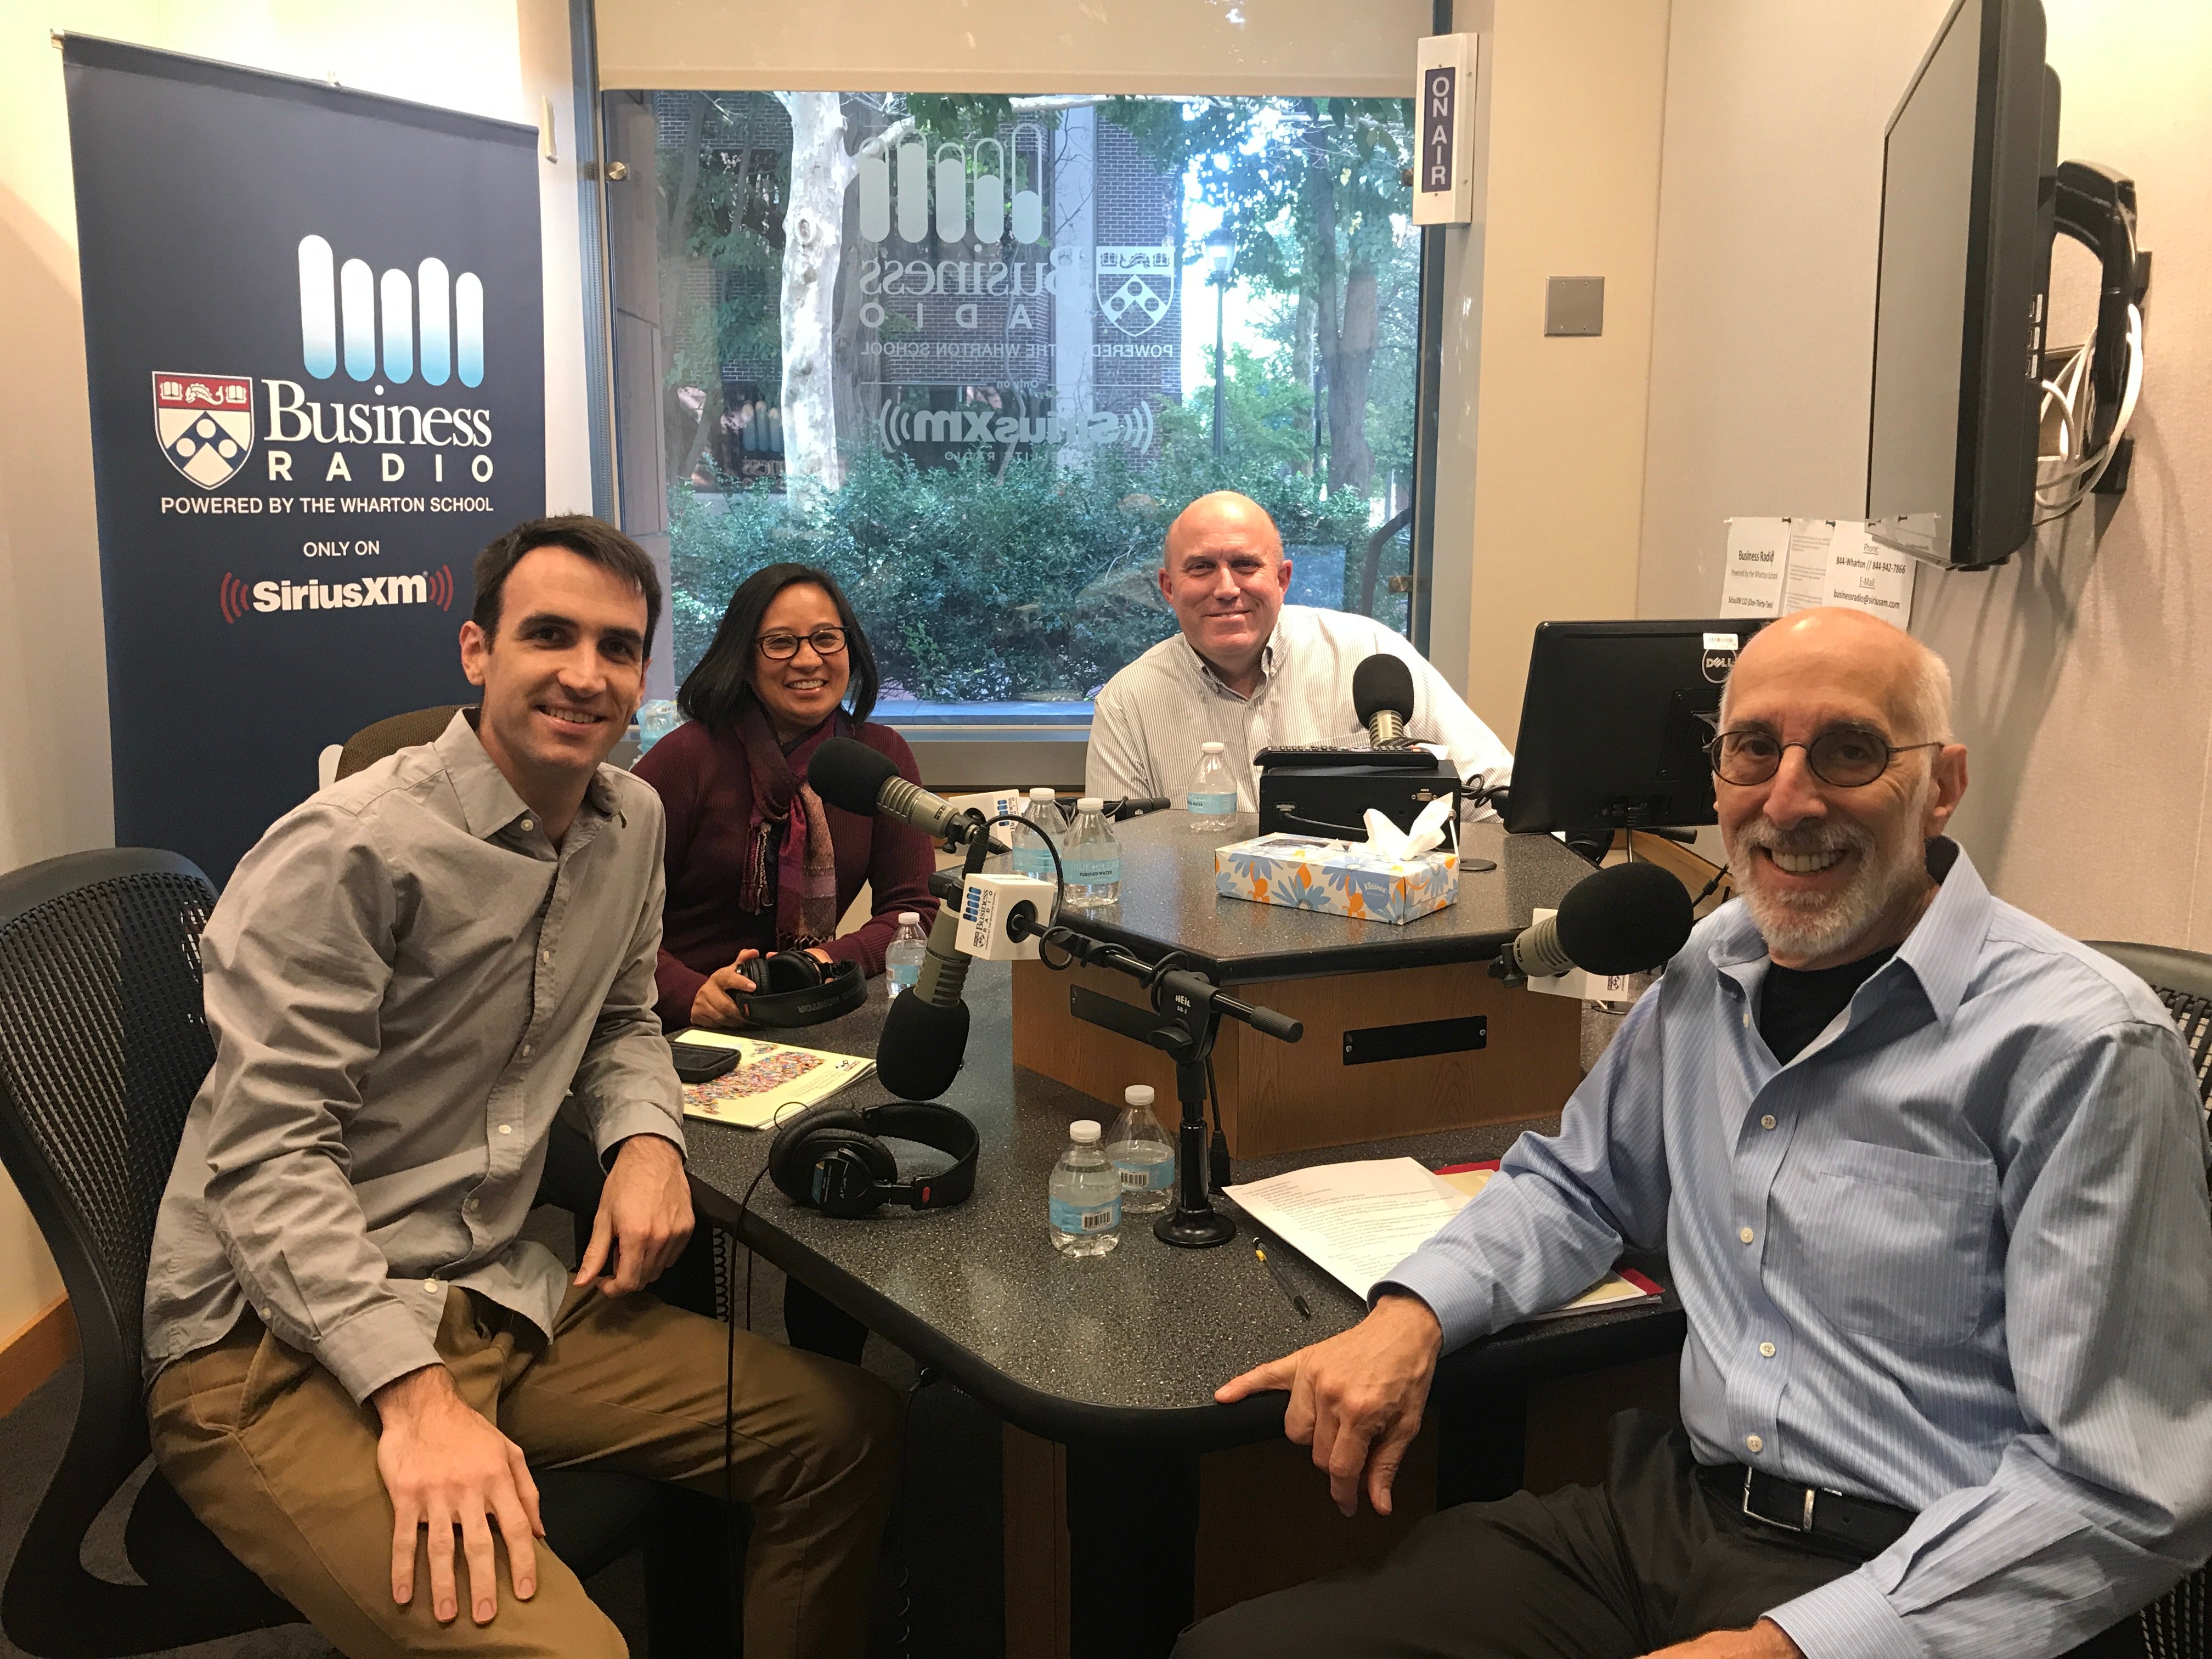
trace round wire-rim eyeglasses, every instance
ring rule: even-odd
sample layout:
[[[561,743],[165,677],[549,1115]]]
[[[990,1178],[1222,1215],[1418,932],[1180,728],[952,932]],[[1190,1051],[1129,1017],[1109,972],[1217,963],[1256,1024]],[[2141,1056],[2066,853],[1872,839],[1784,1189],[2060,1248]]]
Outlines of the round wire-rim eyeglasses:
[[[1834,787],[1854,788],[1869,785],[1887,773],[1898,754],[1945,746],[1941,740],[1904,745],[1891,744],[1880,733],[1859,727],[1842,726],[1822,731],[1808,741],[1784,743],[1772,732],[1759,727],[1739,728],[1719,733],[1705,746],[1713,772],[1723,781],[1738,786],[1753,786],[1769,781],[1777,773],[1784,756],[1790,748],[1803,748],[1809,768],[1818,780]]]

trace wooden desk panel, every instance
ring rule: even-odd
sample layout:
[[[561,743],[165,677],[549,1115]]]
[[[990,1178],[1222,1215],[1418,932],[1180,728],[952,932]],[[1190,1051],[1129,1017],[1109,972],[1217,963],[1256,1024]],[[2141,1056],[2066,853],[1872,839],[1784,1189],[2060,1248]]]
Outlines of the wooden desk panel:
[[[1249,1158],[1555,1114],[1579,1081],[1580,1003],[1504,988],[1477,964],[1454,964],[1237,986],[1235,994],[1302,1020],[1306,1034],[1298,1044],[1282,1044],[1235,1021],[1224,1021],[1214,1058],[1223,1126],[1232,1155]],[[1129,1038],[1074,1018],[1068,992],[1075,983],[1136,1006],[1143,1000],[1136,981],[1109,971],[1079,967],[1058,974],[1035,962],[1014,964],[1012,1037],[1014,1062],[1066,1084],[1116,1109],[1129,1083],[1151,1083],[1158,1095],[1157,1114],[1170,1129],[1176,1115],[1173,1067],[1164,1056]],[[1487,1017],[1487,1043],[1482,1049],[1347,1066],[1342,1060],[1346,1030],[1474,1015]]]

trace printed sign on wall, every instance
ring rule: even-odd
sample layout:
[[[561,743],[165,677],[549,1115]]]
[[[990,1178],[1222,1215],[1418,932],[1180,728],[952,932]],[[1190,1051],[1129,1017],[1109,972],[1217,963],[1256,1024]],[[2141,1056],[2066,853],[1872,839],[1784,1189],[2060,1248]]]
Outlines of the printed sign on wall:
[[[532,129],[162,52],[73,36],[64,40],[98,500],[118,842],[183,852],[219,884],[271,821],[313,791],[320,749],[389,714],[473,698],[457,659],[474,555],[501,531],[544,511],[543,337],[536,135]]]

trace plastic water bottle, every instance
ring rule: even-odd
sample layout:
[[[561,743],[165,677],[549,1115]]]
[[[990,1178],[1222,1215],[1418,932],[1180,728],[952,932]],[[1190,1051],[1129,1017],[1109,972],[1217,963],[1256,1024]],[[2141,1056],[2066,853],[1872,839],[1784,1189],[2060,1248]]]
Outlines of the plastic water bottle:
[[[1123,1209],[1128,1213],[1150,1213],[1165,1210],[1173,1198],[1176,1154],[1174,1147],[1153,1114],[1155,1091],[1151,1086],[1138,1085],[1125,1089],[1125,1109],[1116,1120],[1104,1152],[1117,1173]]]
[[[1186,804],[1194,831],[1216,832],[1232,828],[1238,799],[1237,787],[1224,757],[1225,745],[1219,741],[1208,741],[1201,744],[1202,754],[1187,791]]]
[[[1085,1256],[1103,1255],[1117,1247],[1121,1210],[1121,1191],[1116,1173],[1099,1147],[1101,1127],[1095,1121],[1083,1120],[1070,1125],[1070,1143],[1054,1167],[1048,1182],[1048,1212],[1050,1236],[1055,1247],[1064,1254]]]
[[[895,998],[915,986],[926,954],[926,937],[921,927],[919,913],[903,910],[897,916],[897,932],[885,951],[885,965],[890,996]]]
[[[1052,882],[1059,872],[1047,843],[1064,848],[1066,830],[1055,802],[1055,790],[1037,787],[1028,791],[1030,804],[1024,814],[1024,826],[1015,830],[1012,838],[1013,873]]]
[[[1121,871],[1121,851],[1099,797],[1082,797],[1077,803],[1077,815],[1068,832],[1063,853],[1066,871],[1066,897],[1071,905],[1085,909],[1108,907],[1118,902]]]

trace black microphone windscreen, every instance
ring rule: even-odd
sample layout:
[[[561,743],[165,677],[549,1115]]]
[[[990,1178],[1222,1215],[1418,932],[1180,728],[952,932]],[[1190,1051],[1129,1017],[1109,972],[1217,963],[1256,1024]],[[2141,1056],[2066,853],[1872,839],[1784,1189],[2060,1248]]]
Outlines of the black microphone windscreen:
[[[1676,877],[1654,863],[1630,863],[1607,867],[1582,880],[1562,898],[1556,920],[1559,946],[1576,965],[1589,972],[1609,976],[1658,969],[1682,948],[1695,922],[1689,892]]]
[[[807,782],[823,801],[859,815],[870,816],[877,812],[878,796],[884,782],[898,775],[894,761],[866,744],[848,738],[831,737],[822,743],[808,766]]]
[[[970,1013],[964,1001],[942,1009],[910,991],[896,997],[887,1012],[876,1054],[876,1073],[882,1085],[898,1098],[925,1102],[938,1099],[950,1088],[961,1067],[969,1036]]]
[[[1413,677],[1406,662],[1389,652],[1378,652],[1360,661],[1352,679],[1355,711],[1360,724],[1365,725],[1377,711],[1396,712],[1403,720],[1412,720],[1415,696]]]

